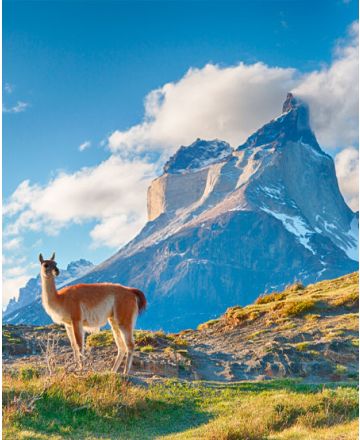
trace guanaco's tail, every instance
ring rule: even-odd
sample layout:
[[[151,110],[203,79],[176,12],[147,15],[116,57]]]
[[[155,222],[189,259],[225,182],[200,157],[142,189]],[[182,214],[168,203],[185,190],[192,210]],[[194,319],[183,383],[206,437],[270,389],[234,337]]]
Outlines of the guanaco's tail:
[[[145,296],[143,292],[137,289],[132,289],[134,294],[136,295],[138,304],[139,314],[140,314],[145,310],[147,305],[147,301]]]

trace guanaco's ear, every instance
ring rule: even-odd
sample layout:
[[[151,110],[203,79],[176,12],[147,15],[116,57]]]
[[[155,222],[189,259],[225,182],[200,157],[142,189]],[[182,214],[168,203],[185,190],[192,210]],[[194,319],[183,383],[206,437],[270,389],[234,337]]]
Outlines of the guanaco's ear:
[[[39,256],[39,260],[41,264],[45,261],[44,260],[42,255],[40,252]]]
[[[50,260],[54,261],[55,259],[55,253],[54,251],[50,259]]]

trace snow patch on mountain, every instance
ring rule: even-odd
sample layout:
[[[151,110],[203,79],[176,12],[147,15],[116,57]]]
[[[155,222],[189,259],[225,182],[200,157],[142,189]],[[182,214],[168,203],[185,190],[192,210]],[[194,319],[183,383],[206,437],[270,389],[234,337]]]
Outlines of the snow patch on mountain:
[[[315,255],[314,249],[310,246],[309,241],[310,241],[310,237],[314,232],[308,226],[300,216],[293,216],[287,215],[283,213],[274,212],[266,208],[260,208],[265,212],[271,215],[282,222],[285,228],[291,233],[296,236],[298,240],[303,246],[311,251]]]
[[[359,249],[358,245],[359,235],[359,222],[357,217],[354,217],[352,221],[351,220],[350,228],[347,234],[348,243],[343,246],[342,248],[349,258],[355,261],[359,261]]]

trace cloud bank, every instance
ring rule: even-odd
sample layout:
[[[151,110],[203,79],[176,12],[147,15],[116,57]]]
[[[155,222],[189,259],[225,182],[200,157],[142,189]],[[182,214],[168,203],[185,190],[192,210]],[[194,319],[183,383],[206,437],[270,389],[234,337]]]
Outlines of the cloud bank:
[[[149,93],[145,99],[145,112],[143,122],[125,131],[115,130],[109,138],[108,144],[111,151],[125,155],[129,155],[149,149],[160,151],[166,155],[173,152],[181,145],[189,144],[198,137],[206,139],[219,138],[229,142],[234,148],[244,142],[252,132],[279,114],[287,92],[292,91],[310,104],[311,114],[311,123],[321,145],[327,150],[357,144],[358,134],[358,22],[349,27],[347,38],[337,44],[334,51],[334,59],[331,65],[307,74],[303,74],[295,69],[272,67],[259,63],[248,65],[241,63],[235,66],[226,67],[210,64],[201,69],[191,69],[178,82],[171,82]]]
[[[349,206],[355,211],[359,209],[359,198],[358,194],[359,180],[359,150],[353,147],[347,147],[335,156],[335,166],[340,188],[347,201]]]
[[[9,218],[14,218],[5,229],[5,237],[16,236],[28,230],[43,231],[50,235],[55,235],[64,227],[70,224],[94,220],[99,222],[91,232],[95,245],[107,245],[113,247],[118,247],[131,239],[146,220],[146,192],[149,182],[156,176],[156,165],[145,162],[138,159],[127,162],[117,156],[113,156],[96,167],[83,169],[73,174],[61,173],[45,186],[33,185],[27,180],[21,183],[12,195],[4,207],[4,214]]]
[[[242,63],[230,67],[208,64],[202,68],[191,68],[178,82],[170,82],[151,92],[145,97],[145,111],[143,121],[127,130],[116,130],[108,137],[108,146],[111,152],[109,159],[92,168],[85,168],[73,174],[61,173],[43,187],[25,180],[21,183],[6,203],[4,212],[9,221],[5,231],[6,236],[18,236],[27,230],[44,231],[48,234],[56,234],[63,228],[73,223],[96,222],[90,234],[93,246],[119,247],[131,239],[146,221],[146,191],[150,182],[157,174],[161,163],[181,145],[189,144],[199,137],[207,139],[218,138],[228,141],[234,147],[240,144],[257,128],[279,114],[287,92],[292,90],[310,104],[312,126],[322,147],[335,155],[335,162],[340,186],[348,202],[353,209],[358,209],[357,183],[358,155],[356,148],[358,141],[358,23],[353,23],[345,40],[338,42],[335,48],[333,62],[319,70],[304,74],[296,69],[273,67],[260,63],[249,65]],[[144,157],[153,151],[161,159],[156,163],[151,163]],[[79,148],[85,150],[87,142]]]

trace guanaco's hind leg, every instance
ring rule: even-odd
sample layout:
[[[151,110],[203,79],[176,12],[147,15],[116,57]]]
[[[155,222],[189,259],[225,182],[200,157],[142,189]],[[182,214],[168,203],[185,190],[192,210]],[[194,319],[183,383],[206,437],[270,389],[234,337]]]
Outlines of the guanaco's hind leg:
[[[127,326],[120,326],[120,331],[126,346],[126,353],[125,364],[123,374],[126,375],[128,374],[131,368],[134,348],[135,346],[133,338],[133,329],[131,324]]]
[[[108,321],[111,327],[113,333],[114,339],[118,349],[118,353],[112,369],[112,371],[116,373],[121,365],[122,362],[125,355],[126,350],[126,346],[123,340],[118,323],[116,321],[114,318],[109,318]]]

